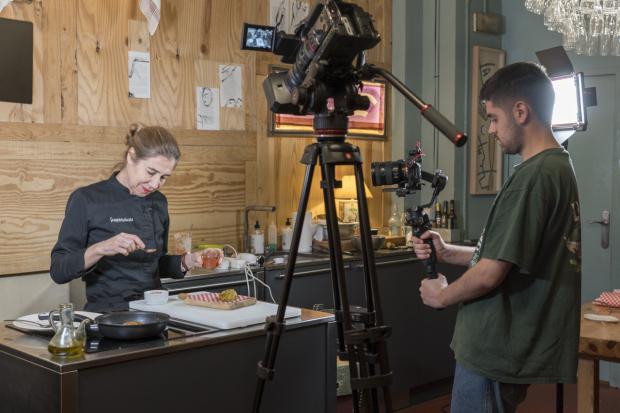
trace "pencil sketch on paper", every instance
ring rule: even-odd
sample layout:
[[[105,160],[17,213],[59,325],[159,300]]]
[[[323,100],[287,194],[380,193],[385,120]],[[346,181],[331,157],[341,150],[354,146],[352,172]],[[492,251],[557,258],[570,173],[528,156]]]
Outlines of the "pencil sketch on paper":
[[[308,1],[302,0],[270,0],[270,25],[276,27],[276,31],[283,31],[292,35],[301,22],[308,16],[309,10],[309,5]]]
[[[150,98],[150,54],[146,52],[128,51],[128,96],[131,98]]]
[[[219,115],[219,89],[200,86],[196,88],[196,97],[197,107],[196,111],[197,115],[197,130],[220,130]]]
[[[238,65],[220,65],[219,68],[220,90],[220,106],[228,108],[243,108],[242,76],[242,67]]]

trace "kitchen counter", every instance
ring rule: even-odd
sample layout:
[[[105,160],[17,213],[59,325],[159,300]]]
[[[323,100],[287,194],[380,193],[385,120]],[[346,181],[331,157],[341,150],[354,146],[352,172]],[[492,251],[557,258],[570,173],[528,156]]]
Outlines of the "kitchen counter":
[[[199,269],[191,270],[183,279],[177,279],[162,277],[162,285],[172,293],[187,292],[208,289],[212,291],[240,287],[240,291],[245,292],[246,281],[244,269],[216,270]],[[263,266],[255,265],[249,266],[258,278],[264,279],[264,273],[273,270],[282,270],[286,268],[286,261],[289,253],[277,252],[267,258]],[[314,253],[310,254],[298,254],[295,267],[298,270],[309,267],[329,265],[330,255],[326,253]],[[376,263],[391,258],[405,257],[416,259],[412,248],[400,249],[380,249],[375,252]],[[344,263],[355,262],[360,262],[362,258],[358,251],[351,254],[343,254]],[[284,263],[279,264],[273,263],[276,257],[284,258]],[[263,299],[268,298],[258,296]]]
[[[244,269],[215,270],[197,269],[189,272],[183,280],[194,280],[194,281],[217,277],[236,276],[244,276]],[[250,267],[254,272],[265,270],[276,270],[286,268],[286,261],[288,257],[288,253],[279,251],[267,258],[263,266],[254,265]],[[296,268],[301,267],[317,265],[329,263],[330,259],[330,255],[326,253],[317,253],[307,254],[297,254]],[[415,255],[412,248],[398,248],[396,249],[380,249],[375,251],[375,261],[381,261],[384,259],[397,258],[399,257],[416,259]],[[361,261],[362,257],[359,251],[343,254],[343,262]],[[162,277],[162,284],[169,285],[177,284],[182,280]],[[470,242],[455,242],[451,244],[462,246],[476,246]],[[284,259],[284,263],[276,264],[273,259],[277,257]]]
[[[122,412],[148,411],[152,413],[195,409],[198,404],[207,405],[215,411],[250,411],[256,379],[255,368],[257,361],[263,358],[265,343],[263,324],[232,330],[211,332],[204,335],[149,341],[128,348],[111,350],[85,355],[78,359],[64,359],[53,356],[47,350],[48,337],[29,335],[8,328],[4,325],[0,326],[0,370],[5,378],[0,390],[0,404],[3,413],[13,412],[70,413],[85,411],[90,413],[111,411]],[[300,317],[286,319],[286,331],[280,343],[274,381],[265,385],[264,412],[332,412],[335,407],[336,355],[334,320],[333,315],[304,309]]]

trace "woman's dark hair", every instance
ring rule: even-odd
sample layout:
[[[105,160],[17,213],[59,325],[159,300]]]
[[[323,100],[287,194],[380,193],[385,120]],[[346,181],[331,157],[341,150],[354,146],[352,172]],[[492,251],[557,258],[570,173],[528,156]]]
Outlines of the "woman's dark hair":
[[[123,156],[123,160],[116,165],[115,169],[120,170],[125,166],[128,152],[130,148],[134,149],[136,161],[151,158],[157,156],[163,156],[176,162],[180,159],[181,153],[175,138],[168,130],[160,126],[146,126],[139,124],[132,124],[126,137],[126,144],[127,148]]]
[[[512,64],[500,69],[486,81],[480,91],[479,96],[480,101],[492,101],[495,105],[500,106],[505,110],[510,109],[516,100],[523,100],[531,107],[536,117],[545,125],[550,126],[551,122],[555,96],[552,83],[543,67],[534,63],[521,62]]]

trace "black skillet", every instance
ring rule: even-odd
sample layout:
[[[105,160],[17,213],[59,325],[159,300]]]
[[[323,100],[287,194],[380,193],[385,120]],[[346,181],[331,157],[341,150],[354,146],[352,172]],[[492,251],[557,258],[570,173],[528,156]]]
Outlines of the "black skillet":
[[[121,311],[101,315],[95,318],[94,323],[90,323],[86,325],[86,331],[88,335],[99,335],[107,338],[121,340],[132,340],[158,337],[166,328],[169,318],[167,314],[155,312],[139,311]]]

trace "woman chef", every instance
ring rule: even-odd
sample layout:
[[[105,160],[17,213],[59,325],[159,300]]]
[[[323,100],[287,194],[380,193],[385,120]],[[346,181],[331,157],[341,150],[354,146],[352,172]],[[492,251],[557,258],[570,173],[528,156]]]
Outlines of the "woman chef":
[[[201,253],[188,253],[184,255],[167,255],[169,220],[166,196],[158,191],[172,173],[180,157],[180,151],[174,137],[164,127],[132,125],[126,139],[127,149],[119,170],[108,179],[76,190],[70,196],[57,242],[51,253],[51,277],[57,283],[66,283],[80,276],[86,284],[87,310],[101,312],[128,309],[128,301],[141,298],[143,291],[161,288],[160,276],[182,278],[188,270],[201,265]]]

